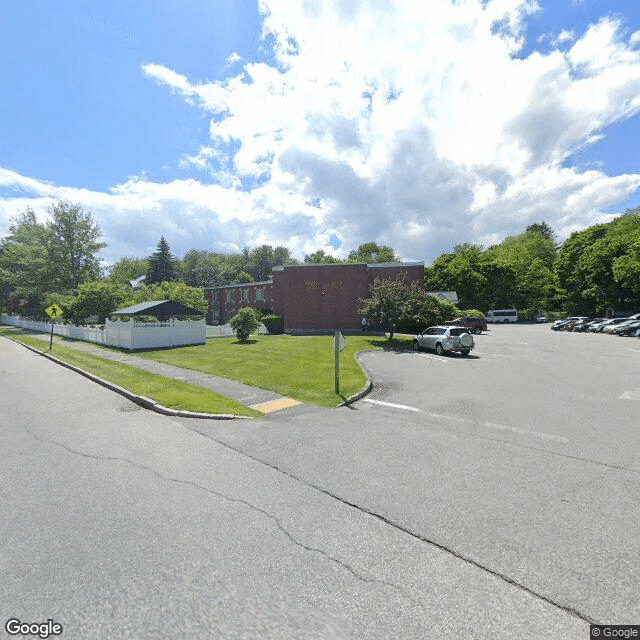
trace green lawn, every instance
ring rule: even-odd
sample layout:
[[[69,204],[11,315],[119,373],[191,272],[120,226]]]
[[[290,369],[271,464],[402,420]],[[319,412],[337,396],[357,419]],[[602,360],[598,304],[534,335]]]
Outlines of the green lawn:
[[[0,328],[0,335],[5,335],[42,351],[49,353],[55,357],[126,389],[133,393],[147,397],[166,407],[190,411],[217,414],[231,414],[254,417],[263,417],[262,413],[251,409],[239,402],[210,390],[155,374],[149,373],[128,365],[100,358],[72,348],[63,346],[54,340],[53,347],[50,352],[48,342],[13,329]]]
[[[356,351],[386,348],[410,348],[410,341],[401,338],[389,344],[385,337],[363,335],[345,336],[346,345],[340,356],[340,395],[335,394],[334,373],[334,353],[331,336],[260,335],[251,337],[247,343],[240,343],[235,337],[209,339],[206,344],[184,347],[136,352],[137,356],[240,381],[249,385],[271,390],[306,403],[330,407],[335,407],[347,397],[359,391],[365,385],[365,376],[354,356]]]

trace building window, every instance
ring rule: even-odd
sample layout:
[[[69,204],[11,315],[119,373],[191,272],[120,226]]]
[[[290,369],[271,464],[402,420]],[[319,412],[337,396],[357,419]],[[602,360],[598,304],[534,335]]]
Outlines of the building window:
[[[228,289],[226,293],[226,299],[227,303],[231,303],[232,301],[232,290],[230,289]]]
[[[248,302],[248,289],[242,289],[241,292],[241,301],[244,302]]]
[[[212,294],[212,302],[218,302],[218,291],[213,291]]]
[[[258,289],[257,288],[255,292],[256,300],[257,301],[264,301],[265,299],[264,293],[264,289],[262,288]]]

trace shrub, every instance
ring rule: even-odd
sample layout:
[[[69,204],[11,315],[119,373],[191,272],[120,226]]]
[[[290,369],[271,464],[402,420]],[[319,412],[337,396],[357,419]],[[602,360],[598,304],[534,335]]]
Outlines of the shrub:
[[[232,328],[241,342],[246,342],[250,334],[256,331],[259,325],[259,322],[255,310],[250,307],[244,307],[231,319],[230,324]]]
[[[278,315],[272,314],[268,314],[262,316],[261,320],[270,334],[280,334],[284,332],[284,321],[283,317]]]
[[[485,313],[477,309],[468,309],[460,311],[460,315],[466,317],[476,317],[483,318],[485,317]]]

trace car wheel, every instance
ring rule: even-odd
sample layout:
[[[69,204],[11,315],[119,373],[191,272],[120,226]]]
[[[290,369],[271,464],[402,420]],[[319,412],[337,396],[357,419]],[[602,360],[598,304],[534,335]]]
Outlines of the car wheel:
[[[414,351],[418,351],[420,350],[420,346],[418,340],[416,339],[414,339],[412,345],[412,347]]]
[[[470,352],[470,350],[462,350],[461,352],[464,357],[469,356]]]
[[[478,335],[482,333],[482,328],[479,326],[474,329],[474,333]]]
[[[438,343],[437,343],[435,348],[436,354],[440,356],[444,355],[445,352],[443,347],[442,344]]]

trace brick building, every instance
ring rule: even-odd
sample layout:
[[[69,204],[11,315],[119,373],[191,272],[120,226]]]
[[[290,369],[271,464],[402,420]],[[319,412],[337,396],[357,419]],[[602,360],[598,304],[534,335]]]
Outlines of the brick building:
[[[358,331],[361,327],[361,318],[357,311],[359,305],[358,300],[369,295],[370,286],[376,278],[393,279],[402,274],[408,283],[416,282],[423,287],[424,273],[424,262],[414,263],[351,264],[312,264],[280,266],[272,269],[272,281],[213,287],[205,289],[209,304],[207,320],[210,324],[223,324],[231,319],[240,308],[247,306],[272,312],[283,317],[285,331],[292,333],[328,333],[337,329]]]
[[[248,306],[269,312],[273,309],[273,296],[272,292],[273,286],[271,281],[256,282],[204,288],[209,305],[207,316],[207,323],[214,325],[226,324],[237,312],[241,307]]]

